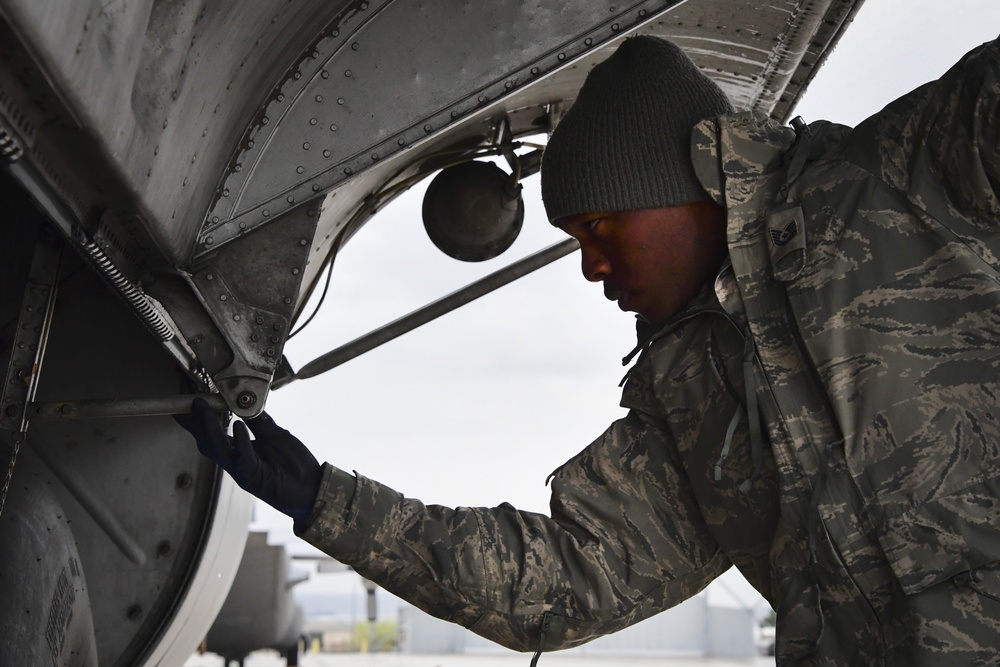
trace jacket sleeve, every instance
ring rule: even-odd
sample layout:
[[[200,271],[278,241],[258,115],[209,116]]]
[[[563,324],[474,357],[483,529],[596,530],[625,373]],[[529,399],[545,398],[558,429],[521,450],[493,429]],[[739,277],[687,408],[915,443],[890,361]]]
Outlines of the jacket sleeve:
[[[451,508],[424,505],[372,480],[354,476],[327,465],[311,521],[301,537],[393,593],[433,615],[460,624],[489,639],[516,650],[554,649],[574,646],[641,620],[692,596],[729,567],[729,562],[709,535],[680,466],[668,453],[677,449],[664,443],[665,433],[640,412],[632,411],[553,475],[550,517],[519,511],[507,504],[494,508]],[[543,620],[546,626],[544,641],[540,641]]]
[[[896,100],[857,128],[852,142],[858,153],[873,143],[878,146],[877,164],[863,158],[866,168],[909,199],[913,205],[950,227],[952,221],[958,221],[953,231],[968,239],[996,233],[1000,215],[1000,74],[1000,39],[972,50],[941,77]],[[987,244],[996,249],[998,245],[994,239],[986,238]]]

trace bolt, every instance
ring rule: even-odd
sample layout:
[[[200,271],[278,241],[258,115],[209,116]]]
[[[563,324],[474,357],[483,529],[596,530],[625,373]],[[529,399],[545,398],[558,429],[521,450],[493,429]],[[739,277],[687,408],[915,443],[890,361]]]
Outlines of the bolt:
[[[169,541],[164,540],[158,544],[157,549],[157,554],[162,557],[170,554],[172,550],[172,547]]]
[[[178,475],[175,481],[175,484],[178,489],[185,489],[190,487],[193,483],[193,479],[188,473],[183,473]]]
[[[9,404],[5,410],[7,417],[16,417],[19,411],[17,404]]]
[[[128,608],[127,613],[127,618],[132,621],[137,621],[142,617],[143,613],[141,606],[137,605],[133,605]]]
[[[255,404],[257,400],[256,396],[253,392],[245,391],[240,394],[237,399],[237,402],[241,408],[248,408]]]

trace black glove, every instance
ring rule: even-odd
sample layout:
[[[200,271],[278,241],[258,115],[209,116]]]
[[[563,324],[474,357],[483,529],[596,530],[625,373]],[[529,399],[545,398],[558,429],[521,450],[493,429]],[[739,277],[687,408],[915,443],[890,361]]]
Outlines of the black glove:
[[[197,398],[192,402],[192,414],[175,415],[175,420],[195,437],[199,451],[229,473],[239,486],[293,519],[297,527],[305,527],[315,501],[322,475],[322,469],[317,460],[304,444],[286,430],[278,426],[265,412],[256,418],[234,424],[232,437],[228,436],[219,413],[213,411],[203,399]],[[247,426],[257,439],[251,441]]]

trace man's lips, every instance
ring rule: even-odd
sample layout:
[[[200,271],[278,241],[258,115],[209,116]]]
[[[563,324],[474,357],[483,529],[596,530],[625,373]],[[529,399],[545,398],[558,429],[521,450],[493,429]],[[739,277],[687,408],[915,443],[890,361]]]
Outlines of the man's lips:
[[[630,292],[621,289],[616,286],[605,284],[605,295],[608,300],[616,301],[621,310],[626,310],[630,296]]]

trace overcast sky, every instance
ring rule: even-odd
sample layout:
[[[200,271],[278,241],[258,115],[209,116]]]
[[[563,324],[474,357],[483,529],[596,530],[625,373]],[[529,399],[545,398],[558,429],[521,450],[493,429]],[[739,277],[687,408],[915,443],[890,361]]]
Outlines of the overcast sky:
[[[319,377],[294,383],[271,394],[266,408],[273,417],[303,440],[319,459],[378,480],[427,503],[488,507],[507,501],[522,509],[547,513],[548,489],[543,483],[550,472],[597,437],[623,411],[618,406],[623,356],[634,346],[634,319],[603,298],[601,287],[588,283],[580,276],[578,252],[515,283]],[[286,346],[285,353],[296,369],[327,351],[415,309],[521,257],[565,238],[545,221],[536,176],[523,183],[526,212],[523,231],[511,250],[491,262],[469,265],[443,256],[426,238],[420,216],[422,187],[403,195],[366,226],[339,254],[327,301],[313,323]],[[822,118],[853,125],[900,94],[942,73],[967,50],[1000,34],[1000,2],[993,0],[867,0],[856,20],[813,83],[796,112],[810,122]],[[290,520],[259,503],[255,528],[269,530],[272,542],[285,542],[294,553],[316,553],[291,535]]]

